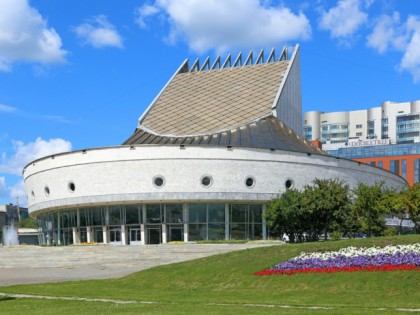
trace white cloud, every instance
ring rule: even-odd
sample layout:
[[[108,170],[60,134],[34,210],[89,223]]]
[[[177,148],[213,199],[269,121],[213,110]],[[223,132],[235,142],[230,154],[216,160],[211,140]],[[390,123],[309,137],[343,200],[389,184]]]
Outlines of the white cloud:
[[[6,181],[5,177],[1,176],[0,177],[0,197],[2,197],[6,196]]]
[[[58,139],[51,139],[47,141],[41,138],[37,138],[34,142],[31,142],[26,144],[20,141],[14,141],[14,155],[8,159],[5,153],[2,154],[2,158],[0,166],[0,172],[17,175],[21,175],[24,166],[25,166],[30,162],[36,159],[46,156],[62,152],[66,152],[71,150],[71,143],[65,140],[57,138]]]
[[[403,53],[402,59],[398,67],[403,71],[407,71],[412,75],[415,82],[420,82],[420,17],[416,16],[409,16],[405,23],[401,22],[399,12],[394,12],[392,16],[384,15],[377,19],[373,31],[367,38],[367,46],[376,50],[380,53],[384,53],[391,49]]]
[[[345,39],[351,37],[362,25],[366,23],[368,19],[368,15],[360,10],[360,0],[340,0],[335,7],[331,8],[328,12],[323,12],[321,18],[320,25],[321,29],[330,31],[333,38]]]
[[[88,44],[96,48],[106,47],[107,46],[121,48],[123,47],[123,43],[122,39],[120,35],[112,24],[108,21],[107,17],[103,15],[100,15],[93,18],[93,19],[74,28],[74,31],[77,35],[83,42],[83,44]]]
[[[146,27],[145,18],[158,14],[163,15],[170,25],[168,39],[171,43],[181,40],[186,42],[192,50],[200,53],[213,49],[219,52],[227,51],[232,48],[252,48],[274,46],[291,41],[310,39],[311,29],[309,21],[303,13],[295,14],[289,9],[283,6],[275,7],[257,0],[250,0],[246,1],[240,0],[207,0],[204,6],[202,1],[194,0],[156,0],[154,4],[140,7],[137,11],[137,23],[142,27]]]
[[[135,21],[140,27],[144,29],[148,27],[147,26],[145,20],[148,17],[155,15],[160,12],[159,8],[152,5],[147,4],[140,7],[135,10],[135,17],[136,15]]]
[[[407,23],[407,31],[412,33],[411,39],[410,39],[401,62],[400,67],[402,70],[406,70],[411,73],[415,82],[420,82],[420,17],[409,16]]]
[[[60,37],[54,29],[47,26],[47,22],[36,9],[30,6],[28,0],[0,0],[0,71],[6,72],[11,71],[12,64],[17,61],[41,63],[44,64],[57,63],[61,63],[65,62],[66,51],[62,49],[62,42]]]
[[[16,110],[16,108],[6,105],[0,104],[0,112],[12,112]]]

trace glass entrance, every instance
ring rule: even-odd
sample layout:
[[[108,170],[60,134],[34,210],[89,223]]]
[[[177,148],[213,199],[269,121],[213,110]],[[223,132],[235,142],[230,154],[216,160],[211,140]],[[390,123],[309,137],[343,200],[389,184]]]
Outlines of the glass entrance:
[[[161,227],[156,227],[152,226],[154,227],[147,227],[147,244],[159,244],[162,242],[161,239]]]
[[[113,244],[117,245],[121,245],[121,229],[119,228],[111,228],[110,231],[110,243]]]
[[[130,245],[140,245],[141,243],[141,229],[137,228],[131,228],[130,231]]]
[[[103,243],[103,231],[102,227],[98,228],[94,228],[94,241],[97,243]]]
[[[181,226],[170,226],[172,225],[168,226],[168,242],[179,241],[183,241],[183,227]]]

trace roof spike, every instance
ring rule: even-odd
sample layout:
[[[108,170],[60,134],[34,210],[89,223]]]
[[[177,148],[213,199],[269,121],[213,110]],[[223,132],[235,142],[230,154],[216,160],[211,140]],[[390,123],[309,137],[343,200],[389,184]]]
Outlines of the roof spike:
[[[279,58],[279,61],[287,61],[288,59],[288,49],[286,45],[283,49],[281,54]]]
[[[260,53],[259,54],[255,63],[255,65],[260,63],[264,63],[264,49],[261,49]]]
[[[222,68],[231,67],[231,54],[229,54],[221,67]]]
[[[232,67],[233,69],[233,67],[237,67],[239,63],[241,67],[242,65],[242,52],[240,52],[237,57]]]
[[[243,66],[250,65],[248,64],[253,64],[253,51],[249,51],[251,52],[249,53]]]
[[[270,53],[266,62],[267,63],[274,62],[275,60],[275,48],[272,48],[271,52]]]
[[[207,67],[207,70],[210,70],[210,57],[207,57],[203,65],[200,70],[200,71],[204,71]]]
[[[197,58],[194,63],[190,70],[190,72],[198,72],[200,70],[199,65],[199,58]]]
[[[220,61],[221,59],[220,54],[216,59],[212,66],[211,65],[211,70],[218,69],[220,69]]]

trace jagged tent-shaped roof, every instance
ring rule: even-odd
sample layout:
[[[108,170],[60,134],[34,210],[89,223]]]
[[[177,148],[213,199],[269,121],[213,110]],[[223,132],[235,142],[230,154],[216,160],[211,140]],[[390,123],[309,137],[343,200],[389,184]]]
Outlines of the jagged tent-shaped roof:
[[[198,58],[190,69],[188,60],[186,60],[140,118],[138,126],[134,134],[123,143],[127,145],[142,144],[158,144],[219,145],[277,149],[315,153],[321,153],[275,117],[277,113],[276,108],[281,90],[285,83],[288,73],[294,60],[289,59],[286,46],[277,60],[274,48],[264,61],[264,50],[255,59],[252,52],[243,60],[241,52],[234,61],[230,54],[222,64],[220,56],[211,64],[208,57],[200,68]],[[298,49],[296,45],[294,57]]]

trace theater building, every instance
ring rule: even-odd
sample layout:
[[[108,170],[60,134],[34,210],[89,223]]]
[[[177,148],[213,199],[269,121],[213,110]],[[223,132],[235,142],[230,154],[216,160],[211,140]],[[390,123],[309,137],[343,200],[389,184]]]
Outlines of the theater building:
[[[267,203],[289,188],[302,188],[316,178],[325,179],[341,178],[352,188],[360,182],[372,184],[379,180],[385,181],[386,186],[401,189],[407,185],[404,179],[388,171],[365,164],[328,155],[307,141],[303,135],[299,51],[299,46],[284,49],[277,55],[275,49],[268,53],[228,56],[222,60],[219,56],[211,63],[209,57],[201,63],[197,60],[191,66],[188,60],[184,61],[139,119],[135,131],[122,145],[74,151],[41,158],[28,164],[23,173],[27,191],[30,215],[37,218],[43,235],[42,243],[75,244],[86,242],[139,245],[182,241],[247,239],[251,240],[266,239],[269,232],[265,224],[264,215]]]

